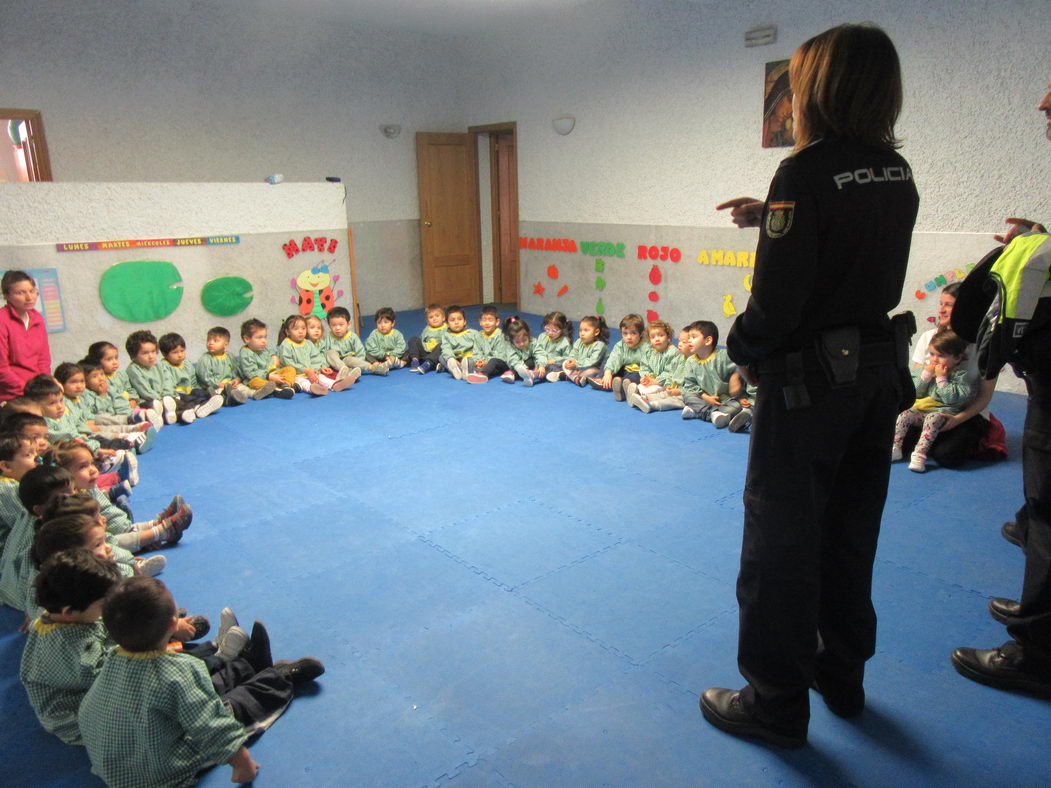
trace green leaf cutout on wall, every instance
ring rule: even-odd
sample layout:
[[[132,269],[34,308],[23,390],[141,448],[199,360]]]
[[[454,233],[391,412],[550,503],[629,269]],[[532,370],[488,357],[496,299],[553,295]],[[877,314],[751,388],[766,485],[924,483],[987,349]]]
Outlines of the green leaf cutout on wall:
[[[208,281],[203,288],[201,294],[201,303],[209,313],[219,316],[230,316],[238,314],[244,310],[252,303],[253,298],[251,282],[239,276],[225,276]]]
[[[129,322],[149,322],[162,319],[173,313],[181,302],[183,291],[181,285],[182,275],[173,263],[165,261],[129,261],[114,265],[104,272],[100,280],[99,293],[104,308],[116,318]]]

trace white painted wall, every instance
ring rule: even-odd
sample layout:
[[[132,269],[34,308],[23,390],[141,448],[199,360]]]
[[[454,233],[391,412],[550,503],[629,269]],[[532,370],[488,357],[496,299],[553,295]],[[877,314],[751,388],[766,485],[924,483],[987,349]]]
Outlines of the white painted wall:
[[[899,129],[921,193],[918,230],[993,232],[1007,214],[1051,219],[1051,143],[1044,139],[1045,120],[1034,110],[1051,71],[1047,43],[1047,0],[1015,0],[1008,4],[974,0],[814,0],[809,2],[648,0],[595,0],[576,8],[494,34],[467,39],[470,124],[517,119],[521,220],[654,225],[727,226],[728,220],[713,209],[723,199],[744,194],[763,197],[770,178],[787,149],[760,148],[763,65],[768,61],[787,58],[803,40],[835,24],[870,20],[884,27],[895,41],[902,59],[906,97]],[[777,44],[746,50],[742,36],[750,27],[777,24]],[[556,136],[549,121],[565,111],[577,117],[576,129],[567,137]]]

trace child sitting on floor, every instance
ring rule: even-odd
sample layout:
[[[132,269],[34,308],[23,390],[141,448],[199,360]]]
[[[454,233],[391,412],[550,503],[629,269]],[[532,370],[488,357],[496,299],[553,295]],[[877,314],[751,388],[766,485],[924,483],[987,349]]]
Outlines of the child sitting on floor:
[[[296,371],[292,366],[281,366],[275,349],[268,344],[268,328],[262,321],[252,318],[242,324],[240,333],[244,344],[238,355],[237,364],[241,379],[246,382],[249,388],[257,392],[273,384],[273,396],[278,399],[291,399],[294,394]]]
[[[501,374],[501,379],[507,383],[513,383],[516,378],[520,378],[526,386],[531,386],[535,383],[534,370],[535,366],[534,353],[535,344],[528,323],[515,314],[505,320],[502,328],[505,339],[506,364],[510,368]]]
[[[317,316],[312,314],[306,317],[307,333],[307,339],[317,347],[323,358],[327,362],[327,355],[328,341],[325,335],[325,323]],[[363,369],[345,364],[335,365],[330,364],[327,368],[331,370],[337,382],[346,379],[351,381],[350,386],[359,379]]]
[[[473,351],[475,331],[467,327],[466,317],[462,307],[455,305],[450,305],[446,310],[447,329],[440,342],[440,360],[443,367],[457,380],[463,379],[469,370],[471,356]]]
[[[942,329],[935,334],[929,344],[927,362],[924,366],[913,371],[917,399],[913,406],[899,415],[896,424],[892,448],[892,461],[902,460],[902,444],[910,426],[921,425],[921,433],[910,458],[909,469],[919,473],[925,472],[929,450],[944,425],[947,415],[959,413],[972,399],[972,388],[967,379],[967,369],[960,364],[964,360],[967,343],[949,329]]]
[[[85,358],[99,365],[107,377],[108,383],[108,393],[113,402],[114,412],[120,415],[139,415],[143,411],[149,410],[151,403],[139,403],[132,390],[127,372],[120,368],[119,352],[116,346],[106,341],[101,341],[90,344]],[[158,417],[163,415],[159,406],[154,411]],[[152,419],[148,419],[156,425]]]
[[[133,449],[140,454],[147,452],[152,447],[158,431],[147,421],[143,421],[130,430],[126,423],[122,429],[113,425],[99,426],[91,419],[95,414],[89,412],[86,406],[86,377],[82,368],[77,364],[65,362],[58,365],[55,370],[55,378],[62,387],[66,410],[81,436],[93,438],[101,447],[116,450],[126,450]]]
[[[305,318],[298,314],[289,316],[285,321],[279,334],[278,354],[281,364],[293,367],[296,374],[295,381],[300,390],[316,396],[326,396],[330,390],[339,392],[347,388],[355,382],[356,378],[351,378],[346,373],[341,380],[336,380],[337,373],[327,365],[320,348],[314,343],[307,339],[307,323]]]
[[[174,377],[165,370],[172,368],[166,362],[158,363],[158,341],[152,333],[146,330],[131,332],[126,341],[126,349],[132,360],[127,372],[129,386],[136,400],[141,402],[162,413],[165,424],[174,424],[177,420],[185,424],[190,424],[200,415],[194,405],[179,398]],[[218,397],[201,412],[206,416],[222,405],[222,399]]]
[[[31,625],[21,661],[19,676],[28,696],[29,702],[43,728],[69,745],[81,744],[77,715],[81,701],[93,682],[111,645],[107,632],[100,620],[103,598],[122,578],[114,563],[82,547],[55,553],[42,565],[34,583],[36,604],[45,610]]]
[[[375,314],[376,327],[370,334],[365,342],[366,360],[370,362],[386,363],[389,368],[396,369],[405,365],[404,357],[407,351],[406,345],[403,334],[395,328],[396,322],[396,314],[391,307],[381,307]]]
[[[138,408],[133,411],[124,396],[112,397],[110,393],[110,380],[100,365],[86,357],[77,363],[85,377],[85,387],[80,396],[80,402],[85,418],[99,426],[99,431],[105,433],[111,428],[123,433],[131,432],[142,424],[148,424],[158,431],[162,428],[164,421],[161,413],[147,408]]]
[[[486,383],[494,374],[500,374],[508,369],[505,350],[506,340],[501,330],[498,309],[492,305],[485,305],[482,309],[479,321],[480,328],[474,335],[470,360],[463,368],[465,378],[468,383]]]
[[[186,344],[184,338],[178,333],[170,332],[161,336],[158,341],[158,349],[164,359],[156,365],[162,370],[167,382],[167,393],[175,398],[177,414],[186,408],[193,408],[196,418],[205,418],[223,406],[223,397],[200,386],[197,377],[195,365],[186,359]]]
[[[718,428],[725,427],[742,408],[738,400],[730,397],[730,378],[737,374],[735,365],[724,350],[718,348],[718,327],[710,321],[702,320],[693,322],[687,327],[693,353],[685,362],[683,397],[685,405],[682,411],[682,419],[700,419],[711,422]]]
[[[637,408],[645,413],[666,410],[682,410],[684,403],[682,399],[682,389],[685,361],[693,352],[687,328],[680,332],[678,348],[670,344],[672,328],[666,321],[652,321],[647,328],[649,347],[640,365],[640,383],[625,382],[624,389],[629,406]]]
[[[561,370],[547,374],[547,381],[569,380],[579,386],[584,386],[589,378],[597,374],[605,358],[609,336],[609,330],[603,316],[586,316],[579,323],[579,336],[568,357],[563,363]]]
[[[178,623],[175,603],[164,584],[152,578],[130,578],[111,591],[103,604],[103,622],[118,647],[108,658],[80,705],[78,724],[94,773],[110,785],[179,785],[193,783],[201,770],[223,762],[233,766],[232,782],[251,782],[259,768],[244,745],[249,735],[268,726],[290,703],[295,686],[315,679],[325,671],[321,662],[311,658],[275,663],[272,667],[252,666],[259,671],[250,677],[239,677],[236,686],[225,686],[221,697],[202,662],[189,655],[167,651],[167,644]]]
[[[230,332],[222,326],[215,326],[208,330],[206,337],[206,353],[201,356],[196,365],[196,375],[198,383],[207,391],[222,395],[226,406],[242,404],[250,397],[261,399],[273,392],[275,386],[264,386],[254,391],[243,383],[235,367],[234,358],[227,352],[230,340]]]
[[[615,401],[623,401],[625,397],[623,386],[625,382],[639,383],[640,377],[639,370],[648,345],[644,338],[644,323],[642,317],[636,314],[630,314],[621,319],[619,326],[621,337],[605,360],[602,377],[592,376],[587,381],[593,388],[611,390]]]
[[[445,310],[439,304],[429,304],[425,311],[427,324],[418,336],[409,339],[407,355],[410,362],[410,370],[419,374],[424,374],[439,365],[441,354],[441,340],[447,329]]]
[[[329,328],[329,336],[323,340],[322,345],[326,360],[331,367],[339,372],[345,368],[361,370],[358,374],[366,372],[379,375],[386,375],[389,369],[385,363],[367,361],[365,347],[358,335],[352,330],[350,312],[342,306],[335,306],[328,312],[327,317]]]
[[[554,311],[547,314],[543,319],[543,332],[534,342],[534,353],[535,367],[533,371],[534,383],[546,380],[548,374],[561,370],[563,362],[568,358],[573,346],[573,325],[562,312]]]
[[[26,473],[37,465],[37,451],[32,441],[14,435],[6,434],[0,437],[0,555],[11,529],[25,512],[18,498],[19,482]]]

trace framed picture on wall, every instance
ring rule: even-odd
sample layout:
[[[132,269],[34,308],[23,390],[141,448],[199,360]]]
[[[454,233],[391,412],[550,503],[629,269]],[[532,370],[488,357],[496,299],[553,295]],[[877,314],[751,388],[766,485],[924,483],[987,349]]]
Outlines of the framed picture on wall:
[[[762,148],[791,146],[794,142],[792,110],[792,94],[789,84],[788,59],[766,63],[765,71],[762,136]]]

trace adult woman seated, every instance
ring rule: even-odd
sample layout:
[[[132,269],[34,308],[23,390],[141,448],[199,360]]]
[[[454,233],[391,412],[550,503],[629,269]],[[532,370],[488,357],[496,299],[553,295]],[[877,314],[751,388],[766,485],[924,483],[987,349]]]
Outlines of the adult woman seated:
[[[948,416],[937,440],[932,444],[930,457],[946,468],[957,468],[973,457],[992,459],[1006,457],[1006,450],[1002,448],[1003,427],[994,417],[985,413],[996,387],[996,380],[983,380],[977,364],[977,352],[974,344],[967,348],[967,379],[976,393],[967,407],[958,414]],[[912,360],[915,367],[922,367],[926,362],[928,347],[935,333],[951,326],[951,316],[960,284],[952,283],[943,288],[940,295],[936,326],[922,333],[915,345]],[[919,429],[913,427],[905,439],[906,451],[910,451],[919,436]]]
[[[0,402],[6,401],[22,394],[26,381],[38,374],[51,374],[51,360],[47,334],[42,315],[34,309],[39,294],[34,279],[23,271],[6,271],[0,281],[0,288],[6,301],[6,307],[0,310]]]

